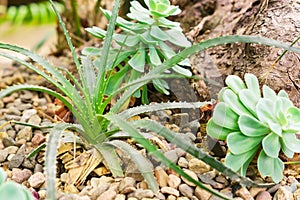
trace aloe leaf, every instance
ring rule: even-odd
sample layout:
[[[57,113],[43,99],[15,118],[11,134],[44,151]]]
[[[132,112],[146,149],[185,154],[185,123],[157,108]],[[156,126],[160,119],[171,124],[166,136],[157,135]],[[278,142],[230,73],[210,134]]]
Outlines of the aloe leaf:
[[[264,124],[260,122],[260,121],[253,117],[248,115],[242,115],[239,117],[238,124],[240,129],[243,134],[250,137],[255,137],[262,136],[266,134],[270,133],[270,129]]]
[[[142,174],[146,181],[149,187],[152,191],[158,191],[159,187],[157,183],[156,179],[153,174],[153,167],[149,160],[145,158],[142,154],[127,143],[124,142],[119,140],[115,140],[108,142],[108,143],[122,150],[127,154],[128,154],[133,161],[136,165],[139,170]]]
[[[107,32],[106,37],[104,41],[103,47],[101,55],[101,59],[98,64],[99,64],[98,69],[101,69],[99,70],[98,71],[97,80],[95,88],[95,92],[94,101],[96,104],[96,109],[97,114],[102,108],[99,104],[103,102],[104,94],[106,90],[105,85],[106,65],[107,67],[108,58],[110,47],[111,46],[114,32],[117,18],[118,12],[120,5],[120,0],[115,0],[114,3],[113,11],[109,21],[109,25],[107,29]]]
[[[217,104],[214,111],[212,119],[213,119],[214,123],[215,123],[220,126],[224,127],[228,129],[235,130],[239,130],[238,123],[237,125],[238,118],[239,116],[228,106],[223,102],[221,102]]]
[[[238,171],[241,167],[245,167],[244,168],[247,166],[242,166],[247,162],[249,162],[249,160],[252,160],[256,153],[258,149],[258,147],[256,148],[254,148],[249,151],[246,152],[242,154],[237,154],[237,155],[230,152],[226,155],[225,160],[225,162],[226,166],[227,166],[234,171]]]
[[[251,36],[239,35],[234,35],[230,36],[224,36],[204,41],[187,48],[175,55],[171,58],[165,61],[162,65],[158,66],[149,72],[146,76],[152,76],[156,74],[162,74],[165,70],[169,69],[181,61],[189,57],[198,52],[202,51],[211,47],[220,45],[224,44],[240,42],[243,43],[258,43],[263,45],[272,46],[294,52],[300,54],[300,48],[292,47],[288,44],[285,44],[275,40],[262,37]],[[146,77],[146,80],[140,82],[140,83],[133,86],[125,92],[119,100],[115,105],[112,111],[117,111],[124,103],[136,90],[140,88],[144,85],[150,81]]]
[[[255,96],[257,96],[257,98],[260,98],[261,96],[259,84],[258,80],[256,76],[252,74],[246,73],[244,78],[248,89],[250,89]]]
[[[239,97],[244,106],[252,113],[252,115],[256,117],[257,116],[256,113],[256,105],[258,101],[260,98],[253,93],[250,89],[242,89],[239,93]]]
[[[90,95],[89,94],[90,101],[92,101],[94,93],[95,84],[96,80],[96,76],[94,67],[92,61],[90,57],[82,57],[81,62],[82,60],[82,65],[81,72],[83,76],[83,78],[82,82],[86,83],[84,84],[82,84],[86,87],[85,89]]]
[[[123,67],[120,71],[116,72],[113,76],[111,76],[108,82],[108,84],[106,88],[106,92],[104,92],[108,95],[110,95],[119,88],[121,84],[124,80],[125,75],[126,75],[129,70],[129,66],[127,66]]]
[[[162,152],[158,151],[157,147],[154,146],[150,141],[143,137],[141,133],[129,123],[123,120],[119,117],[117,115],[111,114],[106,114],[105,117],[120,128],[121,129],[129,134],[135,140],[140,144],[147,150],[149,154],[154,156],[156,159],[172,169],[177,173],[191,182],[198,186],[223,199],[229,199],[229,198],[220,193],[210,189],[200,182],[192,178],[176,165],[166,158]]]
[[[237,94],[243,89],[246,89],[246,86],[240,77],[233,75],[229,75],[225,80],[226,85],[231,89]]]
[[[99,143],[94,145],[99,152],[100,152],[107,164],[114,177],[122,177],[124,176],[123,171],[120,164],[119,159],[116,152],[115,153],[114,147],[108,144],[104,143]]]
[[[105,37],[107,32],[104,30],[98,27],[94,26],[91,28],[85,28],[86,31],[93,35],[93,36],[101,39]]]
[[[55,126],[51,129],[47,143],[45,159],[45,173],[47,177],[46,181],[47,189],[47,198],[52,199],[56,199],[56,161],[57,151],[61,134],[67,129],[74,126],[70,125],[72,124],[60,123]]]
[[[283,176],[284,165],[282,161],[277,157],[278,158],[273,158],[266,155],[266,153],[262,150],[259,155],[258,158],[258,169],[262,176],[271,176],[274,182],[277,183],[282,180]]]
[[[246,186],[257,185],[252,181],[244,177],[242,177],[224,165],[213,157],[204,152],[200,149],[196,147],[180,136],[180,135],[176,134],[160,124],[154,121],[145,119],[143,120],[139,120],[130,122],[136,127],[142,127],[146,129],[150,130],[163,137],[174,144],[178,147],[186,151],[186,152],[203,161],[207,164],[211,166],[213,168],[227,176],[233,180],[237,180],[242,184],[248,185]]]
[[[165,80],[161,79],[154,79],[152,82],[154,87],[155,87],[156,90],[164,94],[168,95],[171,93],[167,90],[169,90],[169,86],[167,82]]]
[[[159,111],[162,110],[175,109],[179,108],[184,109],[197,109],[208,104],[210,104],[213,102],[165,102],[167,103],[161,102],[163,103],[157,103],[149,105],[144,105],[127,109],[122,112],[119,113],[118,116],[125,120],[137,115],[144,113],[151,112]]]
[[[274,90],[273,90],[269,87],[265,85],[263,85],[263,97],[266,98],[271,99],[269,100],[274,100],[278,97],[277,96]]]
[[[300,141],[296,136],[294,133],[284,133],[283,132],[282,137],[283,142],[288,148],[289,149],[295,152],[300,153]]]
[[[145,59],[146,53],[144,48],[139,48],[139,49],[128,62],[129,65],[135,70],[139,72],[144,72],[145,63]]]
[[[264,151],[269,157],[276,158],[279,156],[280,147],[281,147],[279,140],[279,136],[278,135],[274,133],[269,133],[262,141],[262,146]]]
[[[192,72],[189,70],[182,67],[178,65],[176,65],[173,67],[172,68],[174,71],[187,77],[191,77],[192,76]]]
[[[232,153],[236,155],[245,153],[253,149],[257,149],[257,146],[260,144],[264,137],[263,136],[257,137],[249,137],[244,135],[240,132],[231,132],[227,137],[227,142],[229,149]]]
[[[227,89],[223,91],[222,96],[223,99],[222,100],[228,105],[229,105],[232,110],[239,115],[251,115],[251,114],[247,108],[242,104],[238,97],[236,93],[229,89]]]
[[[233,132],[233,130],[229,129],[223,127],[218,125],[217,125],[212,119],[208,121],[206,129],[208,135],[212,137],[213,138],[220,140],[226,140],[227,137],[229,133]]]

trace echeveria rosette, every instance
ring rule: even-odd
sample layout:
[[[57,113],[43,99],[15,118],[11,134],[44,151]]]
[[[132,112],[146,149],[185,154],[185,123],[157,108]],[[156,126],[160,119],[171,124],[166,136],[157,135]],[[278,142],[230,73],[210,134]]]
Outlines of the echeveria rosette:
[[[179,14],[181,11],[178,6],[171,5],[169,0],[145,0],[146,8],[141,5],[138,1],[131,1],[130,12],[126,15],[135,22],[126,20],[120,17],[117,18],[116,26],[122,29],[122,33],[113,35],[113,40],[119,45],[116,49],[111,49],[107,67],[108,71],[123,61],[129,65],[133,70],[128,80],[133,80],[140,76],[145,72],[147,67],[151,69],[162,64],[162,62],[176,55],[176,53],[167,42],[171,43],[179,48],[183,48],[191,46],[191,42],[189,42],[183,33],[179,23],[168,20],[166,17]],[[193,75],[190,70],[181,66],[190,66],[190,61],[187,59],[182,61],[173,67],[172,70],[177,73],[189,77]],[[169,85],[163,80],[154,80],[153,83],[154,87],[161,93],[169,94]],[[94,27],[85,29],[94,36],[103,39],[106,35],[106,31],[96,27]],[[84,56],[100,57],[101,53],[94,47],[87,47],[82,52]],[[107,10],[101,9],[104,15],[109,20],[111,16],[111,12]],[[125,77],[125,73],[122,70],[117,76],[121,79]],[[122,47],[120,52],[120,46]]]
[[[225,161],[226,165],[244,176],[249,165],[257,153],[259,152],[257,161],[258,169],[262,176],[271,176],[275,182],[279,182],[283,177],[284,164],[279,157],[280,150],[289,158],[293,157],[295,152],[300,152],[300,140],[297,139],[296,135],[300,130],[300,110],[294,106],[292,102],[290,101],[286,92],[282,90],[277,94],[265,84],[262,89],[263,97],[261,94],[257,78],[252,74],[245,74],[245,84],[238,76],[230,75],[225,81],[227,86],[220,91],[219,96],[219,102],[216,106],[211,120],[209,120],[207,127],[207,133],[212,137],[221,140],[226,140],[229,148],[229,152],[226,156]]]

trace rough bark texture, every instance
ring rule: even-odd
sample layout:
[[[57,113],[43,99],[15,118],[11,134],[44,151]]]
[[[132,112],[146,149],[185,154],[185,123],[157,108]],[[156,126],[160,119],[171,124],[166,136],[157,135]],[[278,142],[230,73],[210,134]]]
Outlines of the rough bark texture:
[[[300,28],[300,0],[287,0],[283,1],[271,0],[241,0],[237,1],[231,0],[218,0],[213,14],[203,18],[199,24],[190,31],[188,35],[193,38],[196,42],[205,39],[225,35],[235,34],[254,35],[262,36],[278,40],[289,44],[299,36]],[[246,73],[252,73],[258,76],[261,82],[267,84],[278,92],[282,88],[288,92],[293,102],[299,107],[300,105],[299,99],[300,77],[299,71],[300,67],[300,56],[293,53],[287,53],[269,74],[268,73],[270,66],[283,51],[275,48],[252,44],[233,44],[219,47],[213,48],[194,56],[193,60],[195,69],[205,78],[209,80],[217,80],[220,85],[225,76],[230,74],[234,74],[242,76]],[[217,87],[208,84],[208,89],[213,95]]]

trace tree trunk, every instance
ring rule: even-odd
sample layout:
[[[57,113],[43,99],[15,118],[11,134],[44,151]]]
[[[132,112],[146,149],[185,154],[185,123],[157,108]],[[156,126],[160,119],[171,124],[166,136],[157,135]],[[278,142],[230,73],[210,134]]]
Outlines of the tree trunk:
[[[202,21],[187,34],[197,42],[201,40],[224,35],[229,35],[233,34],[262,36],[274,39],[290,44],[299,36],[300,28],[300,7],[299,0],[287,0],[283,1],[271,0],[218,0],[214,13],[201,20]],[[286,54],[275,67],[270,72],[270,67],[273,63],[284,50],[253,44],[231,44],[213,48],[194,56],[192,59],[194,63],[194,67],[205,79],[217,81],[220,85],[228,74],[234,74],[242,76],[246,73],[254,73],[260,80],[260,82],[266,84],[278,92],[282,88],[287,91],[292,101],[299,107],[300,103],[299,99],[300,95],[299,91],[300,87],[300,55],[290,52]],[[211,96],[215,95],[216,86],[208,83],[208,88],[211,92]],[[299,43],[294,45],[299,47]]]

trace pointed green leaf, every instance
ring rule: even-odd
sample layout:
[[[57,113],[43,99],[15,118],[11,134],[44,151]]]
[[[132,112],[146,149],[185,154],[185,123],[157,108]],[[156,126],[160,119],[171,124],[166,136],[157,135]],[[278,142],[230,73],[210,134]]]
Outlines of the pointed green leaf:
[[[263,138],[263,136],[257,137],[249,137],[244,135],[240,132],[232,132],[234,133],[230,133],[227,137],[227,143],[230,151],[234,154],[242,154],[249,151],[254,148],[257,148],[261,142]]]
[[[175,65],[172,69],[176,72],[187,77],[191,77],[192,76],[192,72],[189,70],[182,67],[178,65]]]
[[[278,158],[274,158],[267,156],[263,150],[262,150],[259,155],[258,158],[258,169],[262,176],[271,176],[274,182],[277,183],[281,181],[283,177],[284,163]]]
[[[239,130],[238,123],[237,124],[238,118],[239,116],[228,106],[223,102],[221,102],[216,105],[213,115],[213,120],[217,125],[233,130]]]
[[[239,93],[242,89],[246,89],[246,85],[244,83],[241,78],[235,75],[229,75],[225,80],[225,82],[230,89],[232,89],[235,93]]]
[[[208,135],[212,137],[213,138],[220,140],[226,140],[226,139],[228,135],[228,134],[232,132],[232,130],[228,129],[218,125],[211,119],[210,119],[207,124],[206,130]]]
[[[266,134],[270,133],[270,129],[264,124],[259,121],[255,118],[251,116],[247,115],[241,115],[238,121],[239,127],[242,133],[247,136],[252,137],[262,136]]]
[[[281,148],[280,148],[281,146],[279,141],[279,137],[278,135],[274,133],[270,133],[263,139],[262,144],[264,152],[270,157],[275,158],[277,158],[279,156],[279,152]]]

